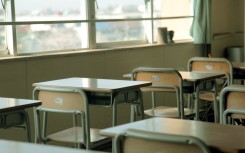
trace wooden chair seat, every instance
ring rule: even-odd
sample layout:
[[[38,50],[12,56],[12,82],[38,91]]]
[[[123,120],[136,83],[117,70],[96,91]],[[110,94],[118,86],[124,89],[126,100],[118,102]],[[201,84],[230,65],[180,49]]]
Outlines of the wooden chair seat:
[[[207,102],[213,102],[214,99],[213,94],[214,93],[208,92],[204,93],[203,93],[199,95],[199,99],[203,100]],[[219,99],[219,92],[216,98],[217,102]]]
[[[62,131],[57,132],[47,136],[48,139],[62,142],[83,143],[84,143],[83,136],[83,129],[80,127],[71,127],[73,128],[66,129]],[[99,141],[105,139],[105,137],[100,136],[100,132],[99,134],[100,129],[96,129],[92,128],[91,127],[90,132],[91,143]]]
[[[178,108],[174,107],[162,106],[158,106],[160,107],[157,107],[153,109],[149,109],[144,111],[145,114],[152,117],[158,117],[175,118],[179,118],[179,115]],[[186,118],[193,118],[195,117],[195,113],[194,109],[186,108],[184,108],[185,119]],[[202,108],[200,111],[199,109],[200,113],[204,111]]]

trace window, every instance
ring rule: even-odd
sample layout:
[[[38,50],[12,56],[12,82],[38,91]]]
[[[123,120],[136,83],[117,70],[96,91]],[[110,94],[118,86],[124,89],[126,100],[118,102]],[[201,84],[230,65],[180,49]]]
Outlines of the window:
[[[191,39],[189,32],[193,17],[191,0],[124,0],[120,1],[110,0],[41,0],[2,0],[2,7],[0,10],[0,51],[8,50],[12,55],[30,54],[50,52],[87,49],[91,49],[102,46],[113,45],[122,45],[142,43],[157,43],[158,27],[166,27],[170,30],[174,30],[174,40]]]

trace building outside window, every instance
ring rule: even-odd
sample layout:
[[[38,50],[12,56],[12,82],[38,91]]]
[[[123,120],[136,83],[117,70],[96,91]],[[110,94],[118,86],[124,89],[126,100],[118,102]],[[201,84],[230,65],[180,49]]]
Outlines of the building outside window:
[[[174,30],[174,41],[187,39],[191,40],[189,32],[193,17],[191,0],[139,0],[135,1],[129,0],[118,1],[112,0],[42,0],[1,0],[2,4],[0,11],[0,49],[2,52],[7,51],[12,55],[30,54],[88,49],[92,49],[114,45],[115,44],[120,46],[153,43],[157,43],[158,33],[158,27],[166,27],[170,30]]]
[[[131,1],[127,0],[121,2],[113,0],[107,0],[105,4],[105,0],[97,0],[97,7],[95,8],[96,12],[96,19],[107,20],[106,22],[96,22],[96,43],[115,42],[127,41],[138,40],[145,40],[145,35],[144,20],[140,20],[145,17],[145,1],[143,0]],[[139,20],[130,20],[130,21],[127,19],[141,19]],[[113,19],[118,19],[118,21],[113,21]]]

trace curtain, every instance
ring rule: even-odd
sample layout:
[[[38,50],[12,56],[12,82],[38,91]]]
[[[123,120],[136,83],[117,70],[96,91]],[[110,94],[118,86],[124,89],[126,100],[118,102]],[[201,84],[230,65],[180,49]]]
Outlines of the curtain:
[[[211,42],[211,0],[193,0],[194,17],[193,22],[191,28],[191,36],[193,37],[195,45],[196,44],[210,44]]]

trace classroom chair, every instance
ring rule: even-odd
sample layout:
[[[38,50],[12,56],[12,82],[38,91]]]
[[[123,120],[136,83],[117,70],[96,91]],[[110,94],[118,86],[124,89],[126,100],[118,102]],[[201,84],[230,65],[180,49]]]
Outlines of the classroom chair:
[[[144,81],[148,81],[152,82],[152,86],[142,88],[140,89],[144,92],[151,92],[152,104],[152,108],[144,111],[146,115],[154,117],[155,116],[159,117],[178,118],[182,119],[187,118],[194,118],[195,114],[194,109],[184,108],[183,95],[183,80],[180,74],[176,69],[170,68],[156,68],[144,67],[140,67],[135,69],[132,72],[132,76],[131,80]],[[173,107],[165,105],[165,106],[157,104],[156,95],[157,92],[166,93],[175,93],[176,98],[176,102]]]
[[[193,57],[188,60],[188,71],[192,71],[216,73],[224,73],[225,75],[226,76],[215,80],[214,85],[210,85],[213,83],[208,84],[208,83],[203,85],[202,92],[199,96],[200,99],[206,102],[212,102],[212,103],[209,108],[214,107],[214,118],[215,122],[219,122],[218,103],[220,91],[226,86],[233,84],[233,69],[232,65],[230,61],[224,58],[218,58],[200,57]]]
[[[33,95],[34,99],[38,99],[42,102],[41,106],[34,108],[35,128],[35,142],[46,143],[50,141],[58,141],[62,142],[73,143],[76,148],[81,148],[85,147],[86,149],[90,149],[100,144],[106,138],[99,135],[99,129],[90,128],[90,121],[88,100],[84,91],[75,89],[70,89],[48,88],[36,87],[33,91]],[[48,115],[52,113],[52,114],[57,113],[70,114],[71,118],[71,124],[67,123],[67,125],[71,125],[71,127],[63,130],[50,133],[48,129],[49,129],[48,122]],[[54,121],[50,121],[56,123],[60,122],[64,122],[64,120],[58,120]],[[42,123],[40,119],[41,115],[43,119]],[[60,128],[56,127],[58,129]]]
[[[232,85],[227,87],[226,87],[221,91],[220,98],[220,119],[221,123],[226,124],[240,124],[238,125],[244,124],[245,114],[245,86],[243,85]]]

